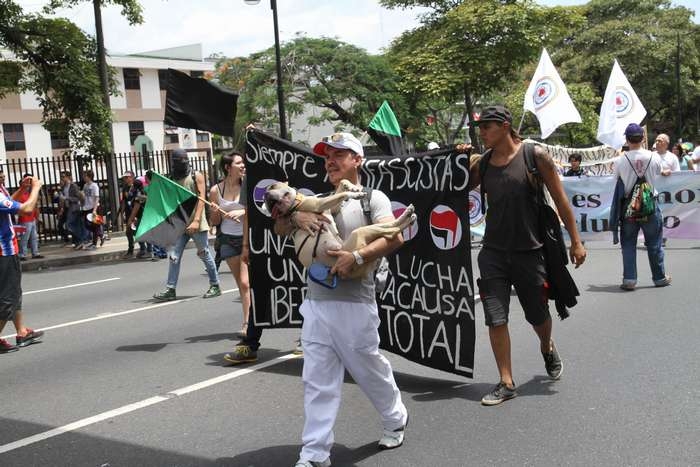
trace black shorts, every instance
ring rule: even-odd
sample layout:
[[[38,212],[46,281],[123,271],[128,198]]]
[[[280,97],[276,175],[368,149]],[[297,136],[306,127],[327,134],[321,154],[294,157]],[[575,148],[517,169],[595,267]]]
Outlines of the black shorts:
[[[550,316],[548,305],[547,282],[544,257],[541,249],[522,252],[506,252],[483,247],[478,256],[478,262],[481,278],[477,281],[480,295],[485,314],[485,325],[490,326],[496,326],[508,323],[511,285],[514,288],[525,314],[526,320],[532,325],[539,325],[544,323]]]
[[[11,256],[0,256],[0,320],[5,321],[13,320],[17,311],[21,310],[22,302],[21,275],[21,269],[19,257],[16,255]]]
[[[220,256],[222,260],[225,260],[232,257],[241,256],[242,250],[243,236],[224,234],[226,233],[222,233],[217,236],[217,241],[219,245]]]

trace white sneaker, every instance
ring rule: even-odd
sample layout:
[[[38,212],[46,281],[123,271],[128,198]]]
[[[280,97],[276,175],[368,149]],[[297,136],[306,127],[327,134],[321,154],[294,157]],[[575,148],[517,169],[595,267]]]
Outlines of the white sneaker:
[[[385,450],[394,449],[399,447],[403,444],[405,432],[406,424],[405,426],[393,431],[385,430],[384,429],[382,438],[378,441],[378,446],[380,450]]]
[[[317,461],[304,461],[300,460],[296,463],[294,467],[330,467],[331,465],[330,458],[329,458],[324,461],[319,462]]]
[[[300,337],[299,339],[295,341],[295,347],[293,351],[293,354],[296,355],[303,355],[303,347],[302,342]]]

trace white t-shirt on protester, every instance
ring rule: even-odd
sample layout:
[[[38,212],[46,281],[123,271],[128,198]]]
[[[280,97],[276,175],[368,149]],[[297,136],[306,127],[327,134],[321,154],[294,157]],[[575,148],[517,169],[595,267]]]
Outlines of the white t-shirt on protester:
[[[82,204],[82,211],[91,211],[95,209],[99,200],[99,189],[98,185],[94,182],[84,184],[83,191],[85,198]]]
[[[695,149],[692,154],[692,158],[694,163],[694,170],[696,171],[700,171],[700,145],[698,145]]]
[[[620,156],[616,157],[613,161],[614,169],[614,174],[622,179],[625,187],[625,195],[629,196],[636,181],[638,176],[644,176],[647,181],[654,187],[654,194],[657,194],[656,185],[658,180],[662,177],[661,172],[663,169],[661,159],[658,154],[642,149],[629,151]]]
[[[663,155],[658,153],[659,152],[654,152],[655,155],[659,156],[662,162],[662,166],[664,170],[668,169],[672,172],[676,172],[681,170],[680,165],[678,158],[675,154],[670,151],[666,151]]]

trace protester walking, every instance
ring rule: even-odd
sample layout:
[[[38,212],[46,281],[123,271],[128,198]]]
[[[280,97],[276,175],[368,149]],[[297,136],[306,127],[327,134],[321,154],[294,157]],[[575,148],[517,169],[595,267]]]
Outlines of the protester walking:
[[[134,172],[129,169],[122,174],[122,186],[120,192],[120,202],[117,214],[117,218],[120,218],[124,224],[125,233],[128,245],[127,250],[124,254],[123,258],[129,258],[133,257],[134,247],[134,232],[129,221],[133,207],[134,198],[130,196],[135,179]]]
[[[525,144],[512,125],[511,111],[502,106],[491,106],[482,110],[480,118],[477,122],[480,138],[490,151],[490,157],[484,173],[480,173],[481,164],[476,164],[470,171],[470,188],[480,184],[487,193],[487,210],[485,232],[478,260],[481,278],[477,281],[489,332],[490,341],[501,380],[481,401],[483,405],[495,405],[517,396],[512,370],[511,345],[508,325],[511,287],[515,289],[527,320],[539,338],[541,352],[547,373],[553,379],[559,379],[563,370],[562,360],[552,337],[552,321],[548,306],[548,286],[542,240],[538,222],[539,205],[536,192],[531,185],[525,155]],[[551,196],[571,238],[570,259],[578,267],[585,261],[586,251],[580,239],[573,213],[551,157],[539,146],[534,146],[534,162],[540,177]]]
[[[36,208],[29,213],[19,213],[17,219],[20,226],[22,226],[24,231],[20,239],[19,257],[21,261],[27,260],[27,252],[28,246],[31,250],[31,255],[32,259],[40,259],[44,257],[39,252],[37,225],[38,213],[38,209]],[[27,201],[31,195],[32,185],[32,179],[33,175],[30,173],[25,173],[22,178],[20,188],[13,194],[12,198],[21,204]]]
[[[402,446],[408,415],[395,381],[390,363],[379,352],[379,318],[372,273],[360,279],[349,279],[349,274],[358,264],[372,263],[400,247],[404,241],[400,234],[392,239],[381,238],[356,251],[328,251],[329,255],[337,257],[337,262],[330,272],[339,276],[338,286],[331,290],[308,279],[308,293],[299,310],[303,317],[302,340],[305,358],[303,372],[305,421],[302,438],[303,446],[296,467],[330,466],[330,451],[334,440],[333,429],[341,400],[341,390],[346,369],[371,401],[380,415],[384,431],[378,445],[379,449],[392,449]],[[344,179],[359,185],[359,169],[364,156],[361,143],[350,133],[338,133],[314,146],[314,152],[325,159],[325,166],[329,182],[336,186]],[[311,213],[295,212],[291,215],[276,219],[275,232],[280,235],[288,235],[298,227],[317,235],[326,220],[324,216]],[[359,200],[348,200],[341,207],[335,219],[341,237],[346,239],[354,229],[369,223]],[[374,190],[370,202],[370,217],[374,223],[394,221],[389,198],[379,190]]]
[[[155,299],[161,301],[176,300],[176,288],[179,276],[181,260],[186,246],[190,239],[194,240],[197,250],[197,255],[203,262],[209,278],[209,289],[204,293],[203,298],[211,298],[221,295],[218,275],[208,243],[208,235],[209,227],[204,208],[205,202],[199,199],[185,232],[179,238],[169,256],[169,269],[165,290],[154,294]],[[181,149],[176,149],[170,153],[171,180],[201,197],[206,196],[204,176],[198,172],[192,172],[187,152]]]
[[[238,335],[245,336],[249,319],[250,299],[250,293],[247,264],[241,261],[241,255],[243,247],[243,235],[245,224],[245,191],[243,183],[245,173],[244,156],[236,151],[222,156],[221,161],[221,168],[226,175],[223,180],[212,187],[210,191],[210,201],[212,201],[211,224],[217,226],[217,237],[220,247],[220,258],[225,260],[233,275],[239,291],[243,315],[243,323]]]
[[[104,235],[101,224],[97,222],[98,208],[100,204],[100,194],[98,185],[94,181],[94,174],[92,170],[86,170],[83,176],[84,184],[83,191],[82,215],[86,232],[85,239],[85,245],[84,249],[89,250],[95,250],[99,239],[101,247],[104,242]]]
[[[73,248],[77,250],[83,249],[86,236],[86,231],[83,220],[81,216],[81,204],[84,198],[83,193],[73,181],[71,172],[64,170],[61,174],[61,189],[59,192],[59,203],[62,207],[62,211],[59,213],[60,217],[65,216],[66,228],[71,233]]]
[[[38,342],[45,333],[28,328],[24,323],[22,308],[21,268],[18,256],[18,245],[11,216],[17,214],[28,215],[35,210],[42,183],[39,179],[31,177],[25,177],[22,182],[23,186],[28,184],[32,187],[27,200],[21,203],[12,199],[4,186],[0,183],[0,278],[0,335],[8,321],[12,321],[16,330],[15,344],[0,338],[0,354],[15,351],[22,347]]]
[[[629,149],[614,160],[614,173],[618,178],[618,184],[616,188],[610,217],[614,235],[617,235],[618,225],[621,231],[620,239],[623,262],[623,279],[620,288],[627,291],[635,290],[637,282],[637,239],[641,228],[643,234],[654,285],[659,288],[671,285],[671,278],[665,271],[663,238],[663,219],[659,204],[653,200],[658,195],[655,186],[661,176],[669,176],[671,171],[665,168],[660,156],[642,148],[644,129],[636,124],[629,124],[624,132]],[[654,203],[650,208],[650,215],[636,216],[634,201],[644,194],[644,184],[650,185],[646,203]]]

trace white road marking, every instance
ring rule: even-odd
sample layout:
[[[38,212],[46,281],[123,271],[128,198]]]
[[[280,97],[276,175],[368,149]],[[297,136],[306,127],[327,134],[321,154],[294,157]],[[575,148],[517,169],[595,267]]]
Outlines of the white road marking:
[[[201,298],[198,296],[173,301],[158,303],[130,310],[119,312],[105,313],[101,313],[93,317],[59,324],[51,326],[35,329],[38,330],[45,331],[83,324],[96,321],[122,316],[139,312],[187,302]],[[239,288],[235,288],[222,291],[222,295],[228,293],[237,292]],[[0,338],[5,339],[15,337],[17,334],[9,334],[11,335],[0,336]]]
[[[24,447],[72,431],[145,408],[177,397],[240,377],[270,366],[298,357],[291,353],[243,369],[239,369],[195,384],[171,391],[164,395],[155,396],[80,420],[0,446],[0,454]]]
[[[28,295],[45,292],[65,289],[84,286],[89,285],[97,284],[111,281],[120,280],[119,276],[114,278],[111,278],[100,280],[69,285],[51,288],[31,291],[23,292],[23,296]]]

